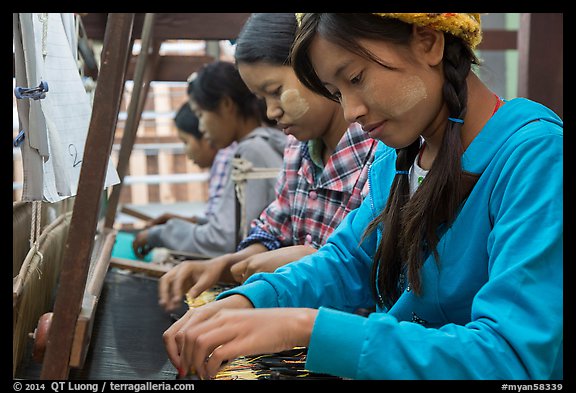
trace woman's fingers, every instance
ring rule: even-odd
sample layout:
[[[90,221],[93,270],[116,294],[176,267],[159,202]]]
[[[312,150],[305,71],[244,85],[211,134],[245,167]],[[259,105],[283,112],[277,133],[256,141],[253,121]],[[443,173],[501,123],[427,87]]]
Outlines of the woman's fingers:
[[[228,309],[251,309],[252,305],[248,299],[240,295],[233,295],[224,299],[212,302],[198,308],[191,309],[180,319],[164,332],[163,338],[168,356],[173,365],[178,368],[180,372],[185,373],[195,370],[200,377],[206,378],[213,375],[223,362],[237,356],[240,349],[249,351],[253,349],[249,346],[243,349],[237,345],[238,333],[242,331],[249,334],[251,329],[242,329],[241,325],[249,320],[244,313],[238,314]],[[211,360],[210,369],[206,368],[206,360]],[[220,345],[225,345],[226,349],[215,351]],[[256,322],[261,329],[262,323]],[[232,346],[226,347],[229,342]],[[255,336],[260,337],[259,332]]]
[[[165,274],[160,278],[158,291],[159,295],[159,303],[165,310],[170,311],[178,308],[181,304],[185,292],[187,288],[185,288],[189,282],[194,280],[194,267],[190,261],[184,261]]]
[[[159,300],[159,304],[166,309],[169,302],[171,292],[171,288],[173,284],[174,279],[177,275],[180,268],[180,264],[176,266],[162,276],[159,281],[158,292]]]
[[[181,331],[182,328],[191,317],[194,310],[188,310],[181,318],[170,326],[163,334],[163,339],[168,356],[170,361],[176,368],[180,369],[180,356],[181,352],[180,350],[181,346],[176,338],[177,333]]]
[[[168,296],[166,307],[167,310],[170,311],[177,309],[181,304],[183,300],[184,292],[184,287],[183,289],[184,283],[189,279],[180,271],[173,280],[170,287],[170,291]]]

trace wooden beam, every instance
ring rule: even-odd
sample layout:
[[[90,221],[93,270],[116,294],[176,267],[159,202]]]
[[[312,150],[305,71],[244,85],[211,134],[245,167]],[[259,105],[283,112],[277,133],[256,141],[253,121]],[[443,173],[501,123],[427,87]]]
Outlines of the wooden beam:
[[[239,33],[243,25],[250,15],[250,13],[157,13],[154,29],[154,39],[159,41],[173,39],[218,40],[235,39]],[[82,16],[82,18],[88,37],[94,40],[102,40],[108,14],[104,13],[89,13]],[[137,13],[135,17],[134,26],[135,39],[140,38],[144,19],[144,13]]]
[[[112,267],[129,270],[135,272],[144,273],[151,276],[156,277],[160,277],[169,271],[173,266],[168,264],[149,263],[133,260],[124,259],[122,258],[112,257],[110,261],[110,266]]]
[[[483,35],[482,42],[478,46],[478,50],[512,50],[517,48],[517,40],[518,32],[515,30],[507,30],[494,29],[490,30],[484,30]]]
[[[104,228],[102,235],[98,239],[99,244],[94,246],[98,248],[96,252],[92,254],[95,258],[89,281],[87,283],[84,294],[82,304],[82,308],[76,326],[73,343],[70,356],[70,367],[76,368],[80,368],[84,367],[85,360],[87,355],[92,334],[96,311],[102,288],[110,262],[112,250],[115,242],[117,231]]]
[[[67,241],[64,251],[62,266],[54,308],[54,315],[49,331],[41,374],[41,380],[58,380],[67,379],[76,323],[80,314],[96,232],[100,204],[116,122],[118,115],[120,96],[119,92],[124,83],[127,55],[130,43],[134,14],[115,13],[110,15],[106,28],[99,82],[95,92],[94,103],[78,185]]]
[[[141,212],[140,212],[125,205],[121,207],[120,212],[124,214],[126,214],[138,219],[145,221],[150,221],[154,219],[154,217],[145,214]]]
[[[563,118],[563,13],[525,13],[521,15],[518,41],[519,57],[519,72],[518,95],[537,101],[547,106]]]
[[[183,146],[183,142],[178,136],[174,135],[139,135],[136,141],[140,144],[172,144],[177,143]],[[121,138],[117,136],[113,144],[121,144]]]
[[[120,179],[120,183],[115,185],[110,196],[104,224],[105,228],[112,228],[114,223],[121,190],[123,181],[128,168],[130,158],[142,112],[148,93],[151,80],[155,71],[159,54],[160,42],[153,43],[153,37],[155,13],[146,14],[141,51],[138,57],[135,73],[134,86],[131,96],[126,124],[123,134],[117,166],[118,175]]]
[[[155,73],[152,78],[153,81],[180,81],[184,82],[193,72],[197,71],[205,64],[213,62],[214,58],[210,56],[196,55],[183,56],[177,55],[165,55],[159,57]],[[137,56],[132,56],[127,71],[127,80],[133,80],[137,60]]]

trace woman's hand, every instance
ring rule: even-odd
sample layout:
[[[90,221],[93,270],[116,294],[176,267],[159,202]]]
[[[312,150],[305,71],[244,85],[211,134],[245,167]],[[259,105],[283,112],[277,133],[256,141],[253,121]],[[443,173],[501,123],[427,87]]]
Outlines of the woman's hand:
[[[199,321],[205,320],[211,317],[221,309],[226,308],[253,308],[252,304],[246,297],[239,295],[233,295],[220,300],[211,302],[197,308],[190,309],[178,320],[169,328],[164,332],[163,337],[164,342],[169,359],[178,370],[181,376],[187,375],[189,368],[183,369],[180,365],[181,348],[177,341],[176,336],[188,326]]]
[[[261,272],[272,272],[281,266],[299,259],[317,251],[312,247],[301,245],[295,246],[284,247],[274,250],[250,256],[239,262],[234,264],[230,269],[232,276],[238,282],[243,283],[247,278],[256,273]]]
[[[218,371],[223,362],[245,355],[279,352],[299,346],[308,346],[317,310],[300,308],[279,308],[247,309],[251,303],[241,295],[234,295],[190,311],[181,319],[165,332],[163,337],[170,360],[178,369],[181,375],[185,375],[189,371],[194,371],[202,379],[212,378]]]
[[[167,311],[171,311],[176,309],[181,306],[185,294],[187,293],[193,298],[197,297],[203,292],[218,283],[224,275],[223,272],[227,268],[226,259],[219,257],[208,261],[184,261],[177,265],[162,276],[159,281],[159,304]]]
[[[135,255],[140,259],[144,259],[147,254],[154,248],[149,246],[147,241],[148,233],[146,230],[141,230],[143,231],[138,232],[133,241],[132,246]]]

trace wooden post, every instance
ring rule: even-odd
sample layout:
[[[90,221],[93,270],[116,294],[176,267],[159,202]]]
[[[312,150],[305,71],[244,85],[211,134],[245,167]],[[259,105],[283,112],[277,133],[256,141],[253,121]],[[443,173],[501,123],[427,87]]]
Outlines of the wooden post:
[[[122,138],[117,166],[118,175],[120,179],[120,183],[114,186],[109,199],[104,226],[107,228],[112,228],[114,223],[123,183],[129,164],[131,154],[135,140],[142,113],[149,90],[150,83],[154,78],[155,71],[159,56],[160,41],[152,45],[153,37],[154,13],[147,13],[145,16],[142,35],[142,43],[136,66],[133,89],[129,106],[127,119]]]
[[[128,50],[130,46],[134,17],[134,13],[111,13],[108,17],[102,55],[101,67],[94,99],[94,104],[83,157],[83,163],[79,178],[77,193],[72,214],[55,303],[52,323],[49,331],[41,375],[41,379],[52,380],[68,379],[70,357],[77,320],[80,312],[87,279],[98,219],[98,212],[119,109],[121,87],[124,83]]]
[[[518,95],[540,102],[556,112],[559,116],[563,118],[563,13],[523,13],[521,17],[518,34],[519,72]]]

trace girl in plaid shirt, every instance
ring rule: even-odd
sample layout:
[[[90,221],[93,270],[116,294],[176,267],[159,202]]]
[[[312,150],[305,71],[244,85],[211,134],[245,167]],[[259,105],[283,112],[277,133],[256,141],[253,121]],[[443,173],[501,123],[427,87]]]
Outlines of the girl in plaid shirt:
[[[180,307],[185,292],[194,298],[218,282],[242,282],[253,273],[260,271],[273,271],[278,267],[312,253],[322,246],[333,231],[348,213],[359,206],[367,191],[367,173],[375,152],[377,142],[366,135],[357,123],[347,123],[338,104],[312,92],[301,85],[287,60],[296,29],[296,20],[293,13],[273,14],[252,14],[238,38],[235,56],[239,71],[250,90],[266,100],[268,118],[275,120],[289,137],[285,151],[283,169],[276,184],[276,198],[262,213],[259,218],[252,221],[250,234],[240,243],[237,252],[223,255],[208,261],[187,261],[178,265],[160,279],[160,302],[168,311]]]

